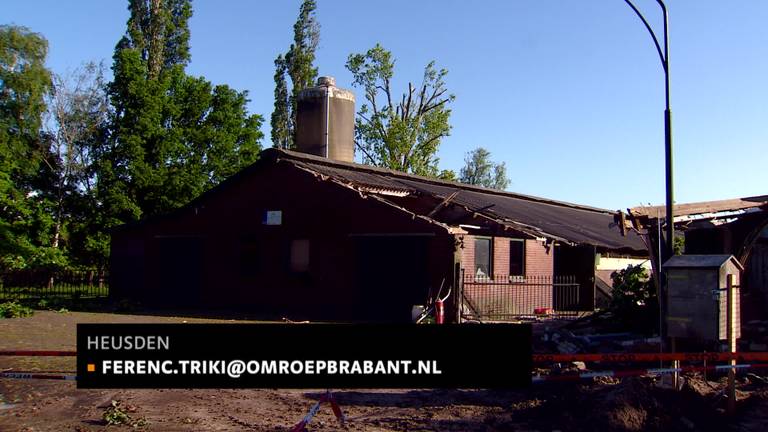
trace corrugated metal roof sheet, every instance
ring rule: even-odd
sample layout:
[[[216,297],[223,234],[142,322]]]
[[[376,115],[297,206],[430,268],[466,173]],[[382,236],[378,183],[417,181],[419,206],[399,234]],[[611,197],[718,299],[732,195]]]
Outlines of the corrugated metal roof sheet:
[[[614,215],[612,211],[525,195],[487,189],[464,184],[417,176],[380,168],[331,160],[301,153],[270,149],[265,151],[263,156],[285,160],[316,173],[361,189],[376,189],[407,192],[441,199],[459,191],[450,203],[464,206],[469,210],[510,225],[524,227],[545,237],[617,251],[631,251],[645,253],[646,249],[640,237],[631,231],[623,237],[614,221]]]
[[[722,212],[731,212],[759,207],[768,208],[768,195],[758,196],[712,201],[690,203],[674,204],[673,209],[675,216],[687,216],[707,214],[714,214]],[[629,209],[630,213],[635,216],[654,218],[665,215],[667,207],[663,206],[640,206]]]

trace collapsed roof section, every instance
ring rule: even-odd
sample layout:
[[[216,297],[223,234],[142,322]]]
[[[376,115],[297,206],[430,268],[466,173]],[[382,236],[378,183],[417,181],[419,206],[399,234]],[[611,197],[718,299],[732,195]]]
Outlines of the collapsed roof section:
[[[713,201],[679,204],[674,205],[673,209],[675,217],[675,222],[696,219],[714,218],[754,212],[768,209],[768,195],[757,196]],[[631,217],[642,219],[659,219],[666,214],[666,206],[640,206],[628,209],[628,212]]]
[[[768,212],[768,195],[711,201],[679,204],[673,205],[675,229],[684,230],[691,228],[709,227],[727,224],[746,218],[760,217]],[[633,229],[641,232],[646,231],[652,227],[657,225],[659,220],[665,225],[666,206],[640,206],[627,209],[626,216],[622,211],[617,212],[615,219],[620,220],[623,225],[624,229]]]
[[[493,190],[465,184],[412,175],[386,169],[338,161],[291,151],[268,149],[261,153],[262,161],[271,160],[287,162],[320,178],[342,184],[355,190],[364,196],[370,196],[441,225],[468,229],[486,227],[494,227],[500,231],[510,230],[534,238],[540,238],[575,245],[591,245],[603,251],[632,254],[645,254],[646,247],[641,238],[634,232],[627,232],[623,235],[614,219],[614,212],[607,210],[519,194]]]
[[[675,230],[688,232],[702,230],[721,229],[728,232],[728,247],[719,240],[707,238],[704,243],[693,241],[693,249],[699,251],[693,253],[711,253],[712,248],[720,248],[733,254],[744,265],[754,244],[761,236],[768,222],[768,195],[757,196],[713,201],[677,204],[673,207]],[[642,206],[627,209],[627,215],[620,211],[616,213],[616,218],[626,231],[633,231],[645,236],[653,246],[649,246],[649,254],[653,256],[659,242],[653,233],[658,227],[666,224],[666,206]],[[690,253],[688,244],[685,251]]]

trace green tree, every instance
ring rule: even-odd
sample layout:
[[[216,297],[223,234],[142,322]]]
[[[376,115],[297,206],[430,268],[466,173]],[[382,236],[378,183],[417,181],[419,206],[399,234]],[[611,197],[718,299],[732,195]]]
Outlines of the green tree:
[[[111,119],[109,140],[96,152],[97,194],[100,207],[101,236],[91,246],[101,251],[100,256],[106,257],[108,249],[106,229],[116,225],[163,213],[188,203],[192,199],[255,160],[261,148],[261,116],[248,114],[246,106],[248,100],[246,92],[239,92],[225,85],[213,85],[204,78],[188,76],[183,69],[189,60],[189,33],[187,22],[192,13],[189,0],[131,0],[129,4],[130,16],[126,34],[116,46],[112,70],[114,78],[107,88],[114,112]]]
[[[53,80],[55,90],[49,102],[50,125],[47,132],[50,139],[50,150],[45,164],[46,178],[43,195],[50,201],[53,226],[51,234],[51,247],[59,249],[68,256],[70,264],[91,266],[93,259],[86,243],[93,234],[94,227],[91,221],[98,216],[94,211],[98,208],[95,193],[94,154],[107,138],[110,109],[106,88],[103,65],[89,62],[66,76],[54,75]]]
[[[286,63],[282,53],[275,59],[276,72],[274,76],[276,86],[274,93],[275,98],[274,109],[271,118],[271,136],[274,148],[289,149],[293,147],[293,135],[290,129],[291,121],[291,113],[289,96],[285,77],[287,69]]]
[[[46,105],[45,98],[52,88],[51,73],[44,67],[48,46],[44,37],[24,27],[3,25],[0,29],[0,268],[14,268],[27,266],[48,256],[45,234],[51,221],[38,197],[39,170],[47,152],[45,136],[41,132]]]
[[[647,271],[640,265],[630,265],[622,270],[616,271],[611,274],[613,285],[611,293],[610,309],[613,317],[613,321],[624,328],[636,331],[651,332],[658,329],[659,319],[659,306],[657,292],[652,281],[649,277]]]
[[[465,166],[461,169],[460,174],[459,181],[463,183],[482,186],[489,188],[500,190],[505,190],[509,184],[509,180],[506,173],[506,166],[504,162],[496,163],[492,162],[490,152],[484,148],[480,147],[467,153],[465,157]]]
[[[683,255],[685,250],[685,236],[683,235],[676,235],[673,239],[673,251],[674,255]]]
[[[390,52],[378,44],[364,54],[353,54],[348,57],[346,67],[353,75],[353,85],[364,88],[366,101],[357,113],[355,133],[357,146],[363,153],[364,162],[370,164],[421,175],[439,176],[438,159],[435,155],[443,138],[449,135],[451,127],[449,121],[451,110],[446,106],[456,98],[452,95],[447,95],[444,79],[447,74],[445,69],[436,70],[434,60],[426,65],[421,84],[417,87],[409,82],[407,91],[398,98],[391,87],[395,61]]]
[[[319,72],[314,66],[315,52],[319,42],[319,35],[320,27],[315,15],[316,5],[316,0],[304,0],[300,8],[299,15],[294,26],[294,40],[285,56],[280,55],[275,61],[276,70],[275,77],[275,102],[274,109],[271,119],[273,147],[289,149],[294,147],[294,141],[297,111],[298,93],[305,88],[313,86]],[[292,86],[289,96],[287,90],[286,74],[290,77]]]
[[[130,17],[127,24],[127,32],[118,45],[118,49],[131,48],[138,50],[142,60],[146,62],[147,73],[150,79],[158,78],[162,70],[171,68],[176,65],[184,66],[190,61],[189,44],[190,33],[188,27],[188,21],[192,14],[191,4],[189,0],[129,0]]]
[[[455,172],[452,170],[443,170],[438,174],[438,178],[442,180],[451,181],[457,181],[457,177]]]

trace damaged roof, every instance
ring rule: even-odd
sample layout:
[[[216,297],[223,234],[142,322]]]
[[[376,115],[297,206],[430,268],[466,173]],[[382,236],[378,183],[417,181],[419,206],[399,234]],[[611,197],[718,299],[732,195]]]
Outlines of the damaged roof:
[[[712,201],[678,204],[673,205],[673,211],[675,216],[693,216],[714,214],[726,212],[735,212],[758,208],[768,209],[768,195],[758,196]],[[666,214],[666,206],[641,206],[628,209],[629,214],[636,217],[658,218]]]
[[[614,211],[508,192],[493,190],[465,184],[418,176],[376,167],[337,161],[297,152],[273,149],[262,151],[262,159],[288,162],[321,178],[343,184],[363,194],[370,194],[384,200],[410,196],[440,203],[432,212],[414,211],[413,207],[407,210],[432,219],[437,223],[444,224],[446,220],[440,220],[439,210],[444,206],[458,207],[471,214],[534,237],[540,237],[572,244],[591,245],[603,250],[632,253],[646,253],[646,247],[639,235],[633,232],[622,234],[614,220]],[[395,202],[402,207],[404,200]]]

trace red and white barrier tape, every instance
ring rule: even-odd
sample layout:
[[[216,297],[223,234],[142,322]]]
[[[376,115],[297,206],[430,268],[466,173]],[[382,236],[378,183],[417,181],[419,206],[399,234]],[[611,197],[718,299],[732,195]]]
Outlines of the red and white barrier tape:
[[[758,361],[768,361],[768,352],[744,352],[732,353],[710,352],[705,352],[701,353],[616,353],[594,354],[533,354],[533,363],[564,362],[571,362],[575,361],[590,362],[643,362],[672,361],[676,360],[683,361],[724,361],[735,360],[744,363]]]
[[[307,431],[306,427],[312,419],[319,411],[320,407],[323,402],[328,402],[331,406],[333,412],[340,424],[343,426],[346,420],[346,419],[341,409],[330,390],[328,390],[327,393],[320,397],[317,403],[312,406],[306,416],[299,422],[290,429],[290,432],[305,432]]]
[[[0,373],[0,378],[25,379],[41,379],[64,380],[75,380],[77,379],[75,375],[54,375],[35,373],[4,372]]]
[[[76,374],[76,371],[70,370],[22,370],[11,368],[7,368],[9,369],[4,369],[0,370],[0,373],[6,373],[29,374],[66,374],[71,375]]]
[[[548,381],[577,381],[582,379],[586,379],[600,377],[612,377],[617,378],[633,376],[671,374],[677,372],[714,371],[733,369],[739,370],[744,369],[768,368],[768,364],[740,364],[738,365],[733,365],[698,366],[675,368],[656,368],[623,370],[617,370],[599,371],[583,372],[576,374],[552,375],[537,375],[532,378],[532,382],[536,383]]]
[[[77,355],[76,351],[57,351],[49,350],[45,351],[21,350],[0,350],[0,356],[75,356]]]
[[[732,353],[705,352],[701,353],[615,353],[593,354],[533,354],[533,363],[586,361],[593,362],[649,362],[678,360],[683,361],[723,361],[736,360],[741,362],[760,361],[768,361],[768,352],[746,352]],[[77,351],[31,350],[0,350],[0,356],[77,356]]]

